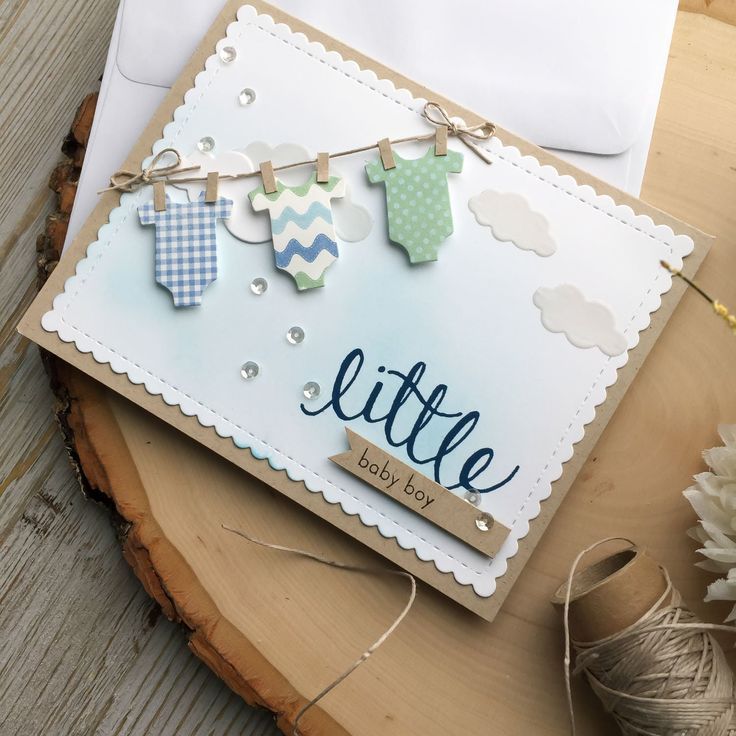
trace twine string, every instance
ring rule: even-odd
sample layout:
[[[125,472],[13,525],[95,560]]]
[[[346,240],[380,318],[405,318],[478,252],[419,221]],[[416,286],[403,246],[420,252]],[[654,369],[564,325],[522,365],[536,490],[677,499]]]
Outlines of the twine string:
[[[496,128],[495,124],[487,121],[472,125],[461,124],[452,119],[440,104],[430,101],[425,104],[423,115],[426,120],[436,126],[447,126],[448,134],[456,137],[474,153],[487,163],[492,164],[491,160],[483,150],[478,147],[476,143],[488,140],[494,135]]]
[[[197,166],[181,167],[182,157],[175,148],[167,148],[159,152],[145,169],[137,173],[126,170],[119,170],[110,177],[110,186],[98,191],[98,194],[110,191],[131,192],[147,184],[159,181],[170,184],[205,182],[207,177],[199,176],[182,177],[178,175],[201,168]],[[476,144],[490,139],[494,134],[497,126],[487,121],[470,126],[454,122],[442,106],[434,102],[426,102],[422,115],[427,121],[436,126],[447,126],[448,134],[456,137],[485,162],[490,165],[493,160]],[[329,154],[330,159],[349,156],[369,151],[377,148],[377,142]],[[390,145],[433,140],[435,133],[408,136],[389,140]],[[309,159],[273,167],[274,172],[317,164],[317,158]],[[235,180],[261,176],[259,170],[234,174],[219,174],[219,180]],[[173,153],[178,161],[175,165],[160,166],[161,160],[166,153]]]
[[[632,548],[636,547],[628,538],[612,537],[595,543],[580,552],[573,562],[567,580],[564,610],[565,652],[564,663],[566,692],[572,736],[576,731],[571,685],[571,651],[576,651],[576,665],[572,674],[584,673],[594,691],[626,736],[736,736],[736,698],[733,676],[721,647],[713,636],[714,632],[736,633],[734,626],[704,623],[691,611],[685,607],[666,570],[661,568],[666,584],[664,592],[638,620],[621,631],[594,642],[574,641],[570,635],[569,612],[573,578],[580,562],[589,552],[612,541],[624,541]]]
[[[163,149],[153,157],[148,167],[137,173],[124,169],[116,171],[110,178],[110,188],[101,191],[108,191],[113,189],[123,192],[131,192],[139,187],[177,173],[192,171],[201,168],[197,166],[181,167],[182,157],[176,149],[168,147]],[[176,161],[172,164],[164,164],[163,160],[168,155],[173,155]]]
[[[406,578],[410,584],[410,593],[407,603],[388,628],[345,670],[303,706],[298,712],[294,720],[293,731],[294,736],[302,736],[298,726],[303,716],[315,705],[340,684],[356,669],[362,664],[385,642],[399,626],[412,608],[416,595],[416,581],[413,575],[405,571],[386,568],[371,568],[339,562],[309,551],[266,542],[253,537],[243,531],[222,524],[222,528],[243,538],[253,543],[269,549],[298,555],[329,566],[348,571],[373,574],[387,574]]]
[[[661,260],[660,263],[662,267],[669,271],[672,275],[681,279],[692,289],[710,304],[715,314],[725,321],[735,336],[736,334],[736,314],[732,314],[726,305],[713,298],[703,289],[691,279],[683,274],[681,270],[676,269],[670,265],[667,261]]]

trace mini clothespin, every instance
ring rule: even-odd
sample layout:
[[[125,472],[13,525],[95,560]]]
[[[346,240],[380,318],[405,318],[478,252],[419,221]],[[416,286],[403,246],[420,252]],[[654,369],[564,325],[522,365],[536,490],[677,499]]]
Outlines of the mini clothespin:
[[[204,202],[209,204],[216,203],[218,198],[219,180],[219,172],[208,172],[207,178]]]
[[[329,153],[323,152],[317,153],[317,168],[316,179],[317,183],[328,183],[330,175],[329,172]]]
[[[272,163],[271,161],[265,161],[260,163],[259,167],[264,190],[265,194],[271,194],[276,192],[277,190],[276,180]]]
[[[396,168],[396,166],[394,158],[389,139],[385,138],[378,141],[378,147],[381,160],[384,170],[388,170]]]
[[[448,127],[445,125],[440,125],[436,128],[435,139],[435,156],[446,156],[448,148]]]
[[[165,183],[162,181],[155,181],[153,184],[153,196],[154,212],[162,212],[166,210],[166,198]]]

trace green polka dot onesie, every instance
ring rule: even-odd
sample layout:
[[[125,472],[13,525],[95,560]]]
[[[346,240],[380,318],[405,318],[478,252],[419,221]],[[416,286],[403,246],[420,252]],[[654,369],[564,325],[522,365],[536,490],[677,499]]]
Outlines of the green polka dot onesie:
[[[458,173],[462,171],[463,155],[451,150],[444,156],[435,156],[432,145],[422,158],[411,160],[403,159],[394,152],[395,168],[385,170],[380,159],[366,164],[366,172],[371,183],[385,182],[387,213],[390,239],[404,248],[408,253],[411,263],[417,263],[437,260],[438,247],[453,231],[453,226],[446,173]]]

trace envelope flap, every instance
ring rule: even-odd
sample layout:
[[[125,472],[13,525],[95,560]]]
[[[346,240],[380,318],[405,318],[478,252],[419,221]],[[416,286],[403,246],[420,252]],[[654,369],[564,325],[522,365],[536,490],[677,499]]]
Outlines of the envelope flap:
[[[279,0],[279,6],[392,68],[435,89],[542,146],[610,155],[627,150],[636,140],[659,93],[677,5],[675,0],[642,3],[638,0],[566,0],[558,4],[540,0],[487,0],[481,5],[462,0],[451,7],[426,0],[373,0]],[[117,66],[127,78],[147,84],[170,86],[179,74],[183,62],[217,13],[220,3],[197,0],[124,0],[123,24]]]
[[[117,57],[118,70],[128,79],[138,83],[169,88],[177,79],[189,57],[201,39],[202,34],[212,23],[221,9],[221,3],[186,0],[122,0],[121,29]]]
[[[619,153],[629,148],[639,135],[651,105],[658,98],[677,7],[676,0],[642,3],[638,0],[565,0],[553,4],[545,0],[487,0],[481,4],[464,0],[449,5],[428,0],[374,0],[370,3],[354,0],[278,0],[283,9],[386,64],[458,101],[542,146],[607,154]]]

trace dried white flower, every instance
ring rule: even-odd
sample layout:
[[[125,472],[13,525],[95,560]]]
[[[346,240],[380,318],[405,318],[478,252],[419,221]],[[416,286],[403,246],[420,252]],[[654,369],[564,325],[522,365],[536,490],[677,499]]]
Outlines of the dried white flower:
[[[696,564],[709,571],[727,574],[708,586],[704,601],[721,600],[736,601],[736,425],[720,425],[718,430],[725,446],[704,451],[703,456],[711,471],[698,474],[694,477],[696,484],[684,491],[684,495],[700,518],[700,524],[689,530],[688,534],[703,545],[698,551],[708,559]],[[725,621],[736,621],[736,604]]]

